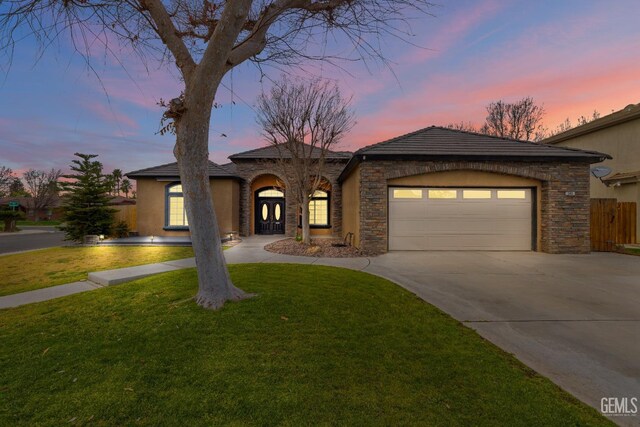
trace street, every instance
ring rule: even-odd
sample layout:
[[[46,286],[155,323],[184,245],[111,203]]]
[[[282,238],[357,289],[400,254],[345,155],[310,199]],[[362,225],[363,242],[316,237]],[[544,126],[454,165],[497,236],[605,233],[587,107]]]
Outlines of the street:
[[[24,230],[34,231],[30,233],[0,234],[0,254],[46,248],[64,245],[64,233],[52,227],[20,227]]]

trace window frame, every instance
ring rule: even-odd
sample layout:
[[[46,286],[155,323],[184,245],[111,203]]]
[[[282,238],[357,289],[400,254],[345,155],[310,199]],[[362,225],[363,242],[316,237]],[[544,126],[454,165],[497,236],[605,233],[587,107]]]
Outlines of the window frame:
[[[186,207],[184,204],[184,192],[182,191],[180,192],[170,191],[171,188],[177,185],[181,185],[180,181],[168,183],[165,187],[165,211],[164,230],[183,231],[189,231],[189,225],[170,225],[170,197],[182,197],[183,201],[183,216],[186,221]]]
[[[331,221],[331,191],[320,189],[315,191],[321,191],[326,193],[326,197],[309,197],[309,207],[311,207],[311,202],[315,200],[327,200],[327,224],[309,224],[311,229],[328,229],[332,228]],[[298,225],[300,227],[302,227],[302,216],[300,211]],[[311,212],[308,213],[311,215]]]

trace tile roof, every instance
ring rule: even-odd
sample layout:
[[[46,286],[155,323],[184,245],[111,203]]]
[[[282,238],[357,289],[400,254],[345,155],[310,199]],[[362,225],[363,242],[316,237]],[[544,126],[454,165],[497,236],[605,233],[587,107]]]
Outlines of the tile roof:
[[[170,163],[161,165],[143,169],[127,173],[125,175],[130,178],[147,177],[179,177],[179,172],[177,162]],[[209,177],[236,177],[236,175],[225,168],[209,160]]]
[[[528,159],[535,158],[585,158],[600,161],[605,158],[609,158],[608,154],[564,147],[558,147],[544,144],[498,137],[440,127],[432,126],[359,149],[353,155],[382,156],[415,156],[432,157],[499,158],[503,157]]]
[[[279,158],[280,154],[278,148],[272,145],[255,149],[235,154],[229,156],[229,160],[244,159],[270,159]],[[348,160],[352,157],[352,153],[344,151],[329,151],[325,158],[333,160]],[[313,147],[312,157],[318,158],[320,153],[320,149],[316,147]],[[282,150],[283,154],[288,157],[291,157],[287,150]],[[306,144],[305,144],[305,147],[312,147]]]
[[[544,144],[555,144],[575,137],[593,132],[636,119],[640,119],[640,103],[628,105],[623,109],[580,126],[570,129],[566,131],[550,137],[542,141]]]

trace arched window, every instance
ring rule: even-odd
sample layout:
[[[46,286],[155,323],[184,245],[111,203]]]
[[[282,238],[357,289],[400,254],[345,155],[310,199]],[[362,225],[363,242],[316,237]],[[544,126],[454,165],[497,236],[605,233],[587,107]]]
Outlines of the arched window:
[[[281,191],[274,188],[270,188],[272,189],[267,189],[263,190],[258,193],[258,197],[266,197],[264,198],[271,197],[284,198],[284,193]]]
[[[166,213],[165,226],[168,228],[188,228],[188,224],[184,202],[184,198],[182,186],[179,182],[166,186]]]
[[[330,226],[329,203],[330,199],[328,191],[317,190],[313,194],[309,204],[309,222],[310,226],[320,228]]]

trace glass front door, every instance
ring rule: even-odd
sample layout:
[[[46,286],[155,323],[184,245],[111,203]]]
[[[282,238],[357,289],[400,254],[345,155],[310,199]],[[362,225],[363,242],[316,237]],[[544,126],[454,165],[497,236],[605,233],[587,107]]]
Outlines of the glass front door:
[[[255,234],[284,234],[285,211],[284,199],[280,198],[267,198],[257,197],[256,204],[256,210],[255,214],[256,218],[256,225]]]

